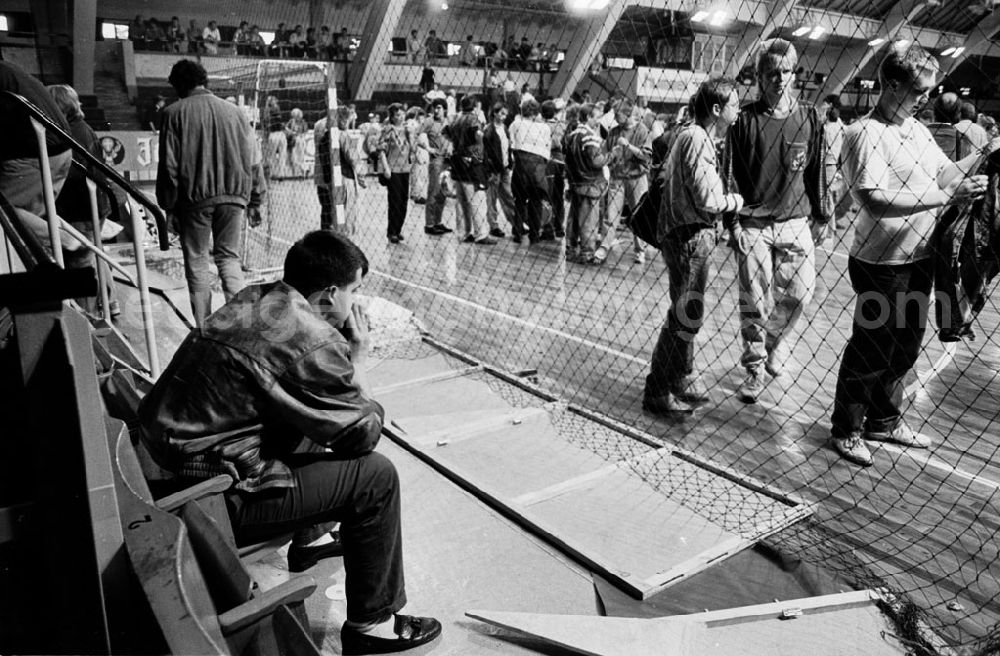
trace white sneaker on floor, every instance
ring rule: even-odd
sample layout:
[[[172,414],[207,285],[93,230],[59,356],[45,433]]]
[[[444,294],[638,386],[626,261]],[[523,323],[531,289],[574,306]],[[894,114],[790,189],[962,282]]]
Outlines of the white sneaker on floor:
[[[634,254],[634,262],[641,265],[646,263],[646,255],[645,251],[639,251]]]

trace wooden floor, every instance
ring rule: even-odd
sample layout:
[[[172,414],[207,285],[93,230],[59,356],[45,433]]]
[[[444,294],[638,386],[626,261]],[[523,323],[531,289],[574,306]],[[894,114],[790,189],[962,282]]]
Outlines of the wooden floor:
[[[385,190],[374,184],[360,196],[357,240],[372,263],[364,292],[385,297],[413,311],[437,339],[507,370],[537,369],[540,382],[565,400],[602,412],[646,432],[816,502],[819,528],[787,532],[776,544],[856,576],[866,586],[879,576],[895,591],[929,612],[930,624],[954,643],[968,643],[984,637],[1000,618],[1000,547],[995,537],[1000,520],[995,498],[1000,482],[996,452],[1000,447],[1000,407],[995,377],[1000,369],[1000,338],[995,332],[1000,314],[991,300],[979,320],[977,342],[959,344],[949,353],[929,331],[915,374],[910,378],[910,425],[935,441],[929,452],[876,447],[874,467],[862,470],[846,463],[826,446],[837,367],[850,330],[853,296],[846,274],[848,236],[817,251],[818,287],[794,343],[794,364],[786,381],[770,381],[761,402],[747,407],[733,397],[741,375],[733,256],[723,244],[716,251],[707,322],[699,337],[697,362],[712,390],[713,400],[686,421],[667,421],[641,411],[642,387],[652,349],[669,305],[664,265],[651,250],[646,265],[635,265],[629,248],[617,248],[603,268],[566,264],[558,242],[528,247],[506,240],[490,248],[460,243],[459,234],[434,237],[423,234],[423,207],[411,203],[403,244],[391,245],[385,241]],[[256,269],[280,267],[287,245],[318,224],[318,207],[311,181],[282,181],[272,188],[269,201],[276,219],[248,236],[248,261]],[[444,221],[455,227],[454,208],[449,202]]]

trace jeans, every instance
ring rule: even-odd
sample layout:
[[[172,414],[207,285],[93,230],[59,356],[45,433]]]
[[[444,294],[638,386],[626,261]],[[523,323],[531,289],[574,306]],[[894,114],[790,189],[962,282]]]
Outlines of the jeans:
[[[485,201],[485,189],[477,187],[476,183],[464,181],[455,181],[457,196],[457,204],[460,212],[463,217],[463,222],[461,226],[466,236],[471,236],[477,240],[488,237],[488,224],[486,220]],[[456,228],[460,228],[456,220]]]
[[[671,306],[653,352],[650,372],[645,382],[645,398],[663,397],[685,378],[693,375],[695,338],[703,324],[706,292],[712,272],[711,258],[716,242],[715,227],[692,225],[679,227],[668,233],[661,245],[661,252],[666,263],[669,276]]]
[[[778,222],[767,219],[741,218],[743,230],[738,250],[738,258],[741,328],[744,350],[741,363],[747,369],[755,369],[762,365],[768,355],[793,335],[798,321],[812,297],[815,286],[815,249],[807,219],[799,218]]]
[[[499,201],[502,211],[514,230],[517,219],[511,185],[511,170],[506,168],[503,172],[489,174],[486,194],[487,210],[487,221],[491,229],[499,228],[497,220],[497,202]]]
[[[565,232],[565,170],[564,164],[550,160],[547,169],[547,176],[551,208],[551,217],[547,225],[543,226],[543,230],[549,230],[559,235]]]
[[[442,216],[445,205],[446,199],[440,184],[440,176],[444,168],[444,160],[440,158],[432,158],[428,165],[428,180],[425,213],[425,227],[433,227],[442,224]]]
[[[601,229],[601,246],[609,251],[617,241],[617,228],[621,218],[623,210],[626,206],[631,213],[637,209],[648,192],[649,186],[647,176],[643,175],[635,178],[623,179],[612,178],[608,189],[606,214]],[[645,251],[645,244],[633,234],[633,252],[640,253]]]
[[[900,417],[905,377],[918,358],[924,334],[933,280],[933,259],[928,259],[901,265],[872,264],[851,258],[848,269],[853,288],[857,294],[852,334],[844,350],[837,382],[832,420],[832,435],[840,439],[865,428],[874,431],[891,431]]]
[[[399,482],[395,467],[383,456],[374,452],[358,458],[340,459],[331,454],[297,454],[284,457],[283,461],[293,470],[296,487],[249,494],[230,492],[225,497],[238,545],[250,544],[327,522],[339,521],[346,578],[347,620],[363,623],[386,620],[406,604],[403,572]]]
[[[181,245],[192,308],[196,326],[200,327],[211,312],[211,286],[212,280],[209,258],[210,254],[217,266],[226,302],[244,287],[243,273],[240,261],[244,218],[244,207],[232,204],[219,204],[178,213]]]
[[[594,197],[592,189],[598,188],[594,185],[587,185],[588,190],[585,194],[575,189],[572,192],[570,218],[567,228],[568,246],[579,247],[579,254],[582,259],[588,258],[594,254],[598,240],[601,207],[605,195],[602,190],[600,197]]]
[[[549,193],[546,176],[547,160],[535,154],[522,151],[513,151],[515,163],[512,182],[512,189],[514,197],[516,214],[518,218],[512,230],[515,236],[523,234],[523,223],[527,223],[529,240],[533,241],[538,238],[541,226],[543,211],[543,202],[549,201]]]
[[[405,172],[392,172],[387,185],[388,199],[388,216],[387,237],[400,236],[405,221],[408,203],[409,173]]]

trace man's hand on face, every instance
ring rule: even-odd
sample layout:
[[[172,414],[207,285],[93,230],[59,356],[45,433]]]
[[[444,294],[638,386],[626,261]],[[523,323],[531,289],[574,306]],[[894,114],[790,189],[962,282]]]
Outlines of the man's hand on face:
[[[343,333],[350,343],[352,354],[352,359],[356,362],[366,358],[370,347],[369,318],[365,309],[359,302],[355,301],[342,329]]]

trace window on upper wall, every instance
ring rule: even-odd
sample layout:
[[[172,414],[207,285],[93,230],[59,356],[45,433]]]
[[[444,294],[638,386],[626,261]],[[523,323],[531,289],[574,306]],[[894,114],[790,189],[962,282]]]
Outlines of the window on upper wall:
[[[0,14],[0,31],[4,32],[9,31],[9,27],[8,20],[7,16]]]
[[[275,32],[271,31],[258,31],[265,44],[270,45],[273,41],[275,36]]]
[[[129,26],[125,23],[119,23],[111,21],[105,21],[101,23],[101,35],[104,40],[128,40],[129,36]]]

